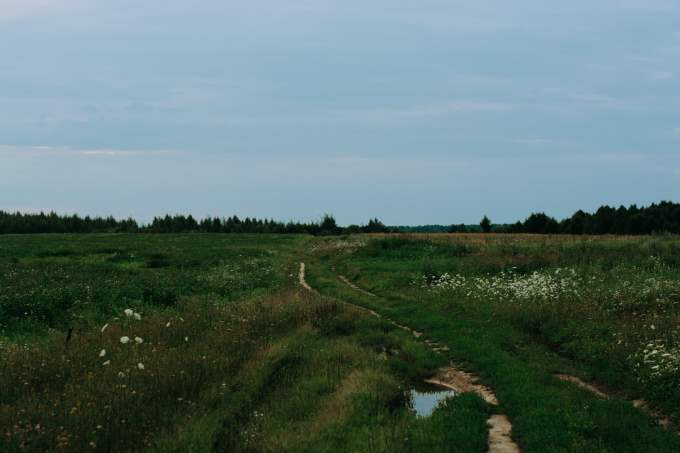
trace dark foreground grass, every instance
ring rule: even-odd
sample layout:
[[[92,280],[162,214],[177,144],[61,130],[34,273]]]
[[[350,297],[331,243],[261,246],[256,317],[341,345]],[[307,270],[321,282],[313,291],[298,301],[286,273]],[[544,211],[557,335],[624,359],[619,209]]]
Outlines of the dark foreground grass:
[[[66,235],[0,237],[0,451],[10,451],[414,451],[486,451],[486,418],[497,410],[511,417],[514,438],[525,451],[680,451],[678,439],[624,400],[641,394],[671,415],[680,405],[671,359],[677,350],[679,293],[678,242],[673,238],[599,240],[518,236],[443,236],[424,240],[420,237],[316,239],[306,237],[194,235]],[[495,410],[472,395],[453,398],[430,417],[419,419],[407,408],[407,390],[451,359],[480,375],[502,402]],[[549,292],[550,298],[511,299],[451,283],[443,275],[461,275],[473,282],[506,281],[557,281],[564,267],[579,289],[578,295]],[[556,371],[599,378],[618,398],[603,401],[552,376]],[[409,334],[346,303],[367,306],[450,347],[446,354],[435,355]],[[304,254],[310,283],[325,296],[297,291],[296,267]],[[380,297],[370,297],[346,286],[336,278],[340,272]],[[648,357],[635,355],[649,343],[659,350]],[[656,374],[650,357],[657,357],[666,368]],[[125,308],[141,314],[140,319],[124,314]]]
[[[480,265],[503,266],[501,253],[490,257],[488,248],[465,262],[465,258],[475,251],[470,248],[462,250],[459,244],[450,252],[437,244],[387,239],[387,244],[373,243],[365,250],[356,250],[345,253],[325,253],[308,266],[309,281],[323,292],[368,307],[409,326],[450,347],[449,357],[479,374],[485,383],[493,388],[501,402],[501,408],[513,421],[513,436],[524,450],[537,452],[552,451],[680,451],[680,440],[676,435],[657,426],[653,420],[623,399],[601,400],[552,376],[554,372],[567,370],[587,375],[594,357],[579,361],[537,338],[535,333],[524,327],[518,305],[511,317],[510,308],[491,303],[471,302],[463,298],[443,301],[441,296],[414,290],[412,282],[433,266],[465,268],[469,266],[478,271]],[[354,277],[361,285],[378,293],[379,297],[369,297],[347,287],[336,278],[340,271]],[[542,266],[549,248],[541,256],[535,245],[529,244],[538,259],[532,260],[526,249],[518,248],[525,254],[524,261],[526,266]],[[538,317],[558,312],[531,310],[527,316]],[[590,337],[584,336],[580,340],[584,350],[597,353],[597,347],[586,349]],[[590,311],[584,311],[582,327],[603,328],[586,322]],[[590,256],[609,251],[607,246],[590,252]],[[633,247],[629,245],[610,245],[609,250]],[[579,342],[578,336],[570,335],[570,342]]]
[[[78,333],[66,346],[61,335],[30,347],[13,346],[1,349],[0,398],[0,451],[238,451],[450,451],[453,440],[461,451],[484,451],[486,443],[486,406],[476,398],[457,399],[429,419],[417,419],[407,408],[406,393],[411,383],[438,365],[437,358],[403,332],[340,302],[293,291],[226,305],[210,298],[183,298],[172,311],[159,312],[136,321],[135,317],[112,320],[102,333],[101,326]],[[128,344],[120,341],[124,335],[132,339]]]

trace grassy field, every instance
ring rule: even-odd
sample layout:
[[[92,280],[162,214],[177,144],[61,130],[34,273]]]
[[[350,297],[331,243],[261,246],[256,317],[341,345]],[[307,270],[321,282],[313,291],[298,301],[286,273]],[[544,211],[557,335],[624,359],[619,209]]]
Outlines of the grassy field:
[[[407,390],[441,364],[442,360],[408,334],[341,301],[300,290],[297,285],[298,255],[310,247],[310,238],[289,236],[153,235],[112,235],[108,236],[7,236],[0,238],[1,319],[0,364],[0,451],[126,451],[147,449],[157,451],[413,451],[445,451],[453,439],[467,450],[484,450],[486,406],[475,396],[463,396],[426,419],[417,419],[408,407]]]
[[[674,432],[680,413],[680,238],[560,237],[517,235],[368,235],[320,238],[276,235],[132,235],[40,235],[0,236],[0,451],[464,451],[487,451],[487,418],[494,413],[506,413],[513,425],[512,438],[525,451],[680,451],[680,438]],[[477,375],[500,399],[496,408],[472,393],[451,398],[428,418],[414,415],[407,393],[450,362]],[[596,395],[558,377],[567,375],[595,385],[606,397]],[[307,263],[307,280],[316,291],[308,292],[298,285],[299,262]],[[423,333],[420,339],[393,324],[397,322]],[[434,352],[424,340],[435,341],[444,348]],[[631,402],[645,400],[644,411]],[[360,307],[372,309],[383,317],[376,317]]]
[[[514,426],[512,434],[525,451],[677,451],[680,445],[675,434],[661,428],[645,413],[629,403],[644,398],[649,406],[675,421],[680,414],[680,334],[678,321],[680,312],[680,241],[676,238],[597,238],[493,235],[419,235],[361,240],[362,246],[340,243],[323,246],[310,280],[324,292],[374,309],[412,327],[449,346],[449,357],[482,375],[483,381],[495,389]],[[567,374],[595,383],[611,397],[604,400],[557,378],[556,374]],[[337,274],[343,274],[360,287],[378,296],[374,298],[352,289],[338,280]]]

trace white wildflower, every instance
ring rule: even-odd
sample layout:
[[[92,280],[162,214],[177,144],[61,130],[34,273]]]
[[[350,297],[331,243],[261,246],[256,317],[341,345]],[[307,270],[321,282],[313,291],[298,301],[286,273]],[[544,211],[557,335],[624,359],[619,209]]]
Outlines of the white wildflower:
[[[99,357],[104,357],[106,354],[106,350],[104,349],[102,349],[99,354]]]
[[[123,344],[127,344],[130,340],[131,339],[127,336],[124,336],[120,338],[120,343]]]
[[[140,362],[137,365],[138,369],[140,370],[144,370],[145,368],[144,364]]]
[[[139,313],[135,312],[133,315],[136,320],[141,320],[141,315]]]
[[[144,340],[140,337],[136,336],[138,337],[135,337],[134,342],[138,344],[142,344]]]
[[[110,365],[111,361],[110,360],[106,360],[108,361],[103,362],[103,366],[107,366]]]
[[[128,317],[132,317],[134,315],[134,311],[133,310],[128,308],[124,310],[124,314]]]

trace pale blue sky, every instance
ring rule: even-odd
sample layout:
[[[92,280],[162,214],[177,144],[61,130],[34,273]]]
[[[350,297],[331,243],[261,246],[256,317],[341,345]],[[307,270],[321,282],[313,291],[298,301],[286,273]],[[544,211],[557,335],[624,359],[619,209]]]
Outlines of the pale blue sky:
[[[247,2],[154,0],[0,0],[0,209],[40,210],[133,216],[143,220],[168,212],[309,220],[331,211],[342,224],[365,221],[376,215],[388,224],[475,222],[485,213],[497,222],[514,221],[538,209],[559,217],[604,204],[643,204],[664,199],[680,200],[680,2],[655,0],[495,1],[457,1],[251,0]]]

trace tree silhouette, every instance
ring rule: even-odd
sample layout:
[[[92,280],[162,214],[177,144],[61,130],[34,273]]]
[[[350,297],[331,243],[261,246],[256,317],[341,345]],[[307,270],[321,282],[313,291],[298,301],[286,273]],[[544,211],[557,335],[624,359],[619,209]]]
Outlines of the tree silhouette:
[[[467,227],[462,223],[457,225],[456,224],[452,224],[447,232],[452,233],[466,233],[467,231]]]
[[[324,234],[329,235],[338,234],[339,230],[335,218],[329,214],[325,214],[319,226],[320,234]]]
[[[488,233],[492,230],[492,225],[490,219],[485,215],[480,222],[480,226],[483,233]]]
[[[339,227],[333,215],[327,214],[318,222],[303,223],[290,221],[285,223],[268,219],[246,218],[242,221],[237,215],[227,218],[205,218],[198,221],[192,215],[155,216],[150,224],[140,225],[132,218],[118,220],[112,217],[96,217],[72,215],[60,215],[56,213],[12,213],[0,210],[0,234],[54,233],[166,233],[204,232],[209,233],[264,233],[328,235],[346,233],[399,231],[398,227],[388,227],[375,217],[364,226],[354,225]],[[592,214],[579,210],[570,217],[558,222],[544,213],[533,213],[522,222],[506,225],[493,225],[486,215],[480,223],[481,230],[486,233],[492,231],[513,233],[564,234],[621,234],[638,235],[668,233],[680,235],[680,204],[666,201],[643,207],[634,205],[614,207],[602,206]],[[462,224],[450,226],[449,232],[465,232],[466,226]],[[420,231],[427,231],[427,227],[441,227],[437,225],[423,226]]]

